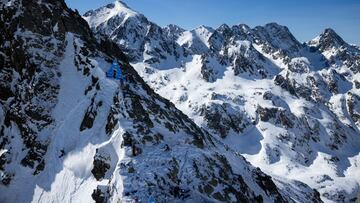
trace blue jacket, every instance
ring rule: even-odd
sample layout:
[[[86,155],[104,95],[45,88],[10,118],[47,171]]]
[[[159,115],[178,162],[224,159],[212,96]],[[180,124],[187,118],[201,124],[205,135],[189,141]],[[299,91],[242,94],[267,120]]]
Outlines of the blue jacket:
[[[114,62],[110,68],[106,73],[106,76],[109,78],[120,80],[122,80],[122,72],[120,67],[118,63],[116,62]]]

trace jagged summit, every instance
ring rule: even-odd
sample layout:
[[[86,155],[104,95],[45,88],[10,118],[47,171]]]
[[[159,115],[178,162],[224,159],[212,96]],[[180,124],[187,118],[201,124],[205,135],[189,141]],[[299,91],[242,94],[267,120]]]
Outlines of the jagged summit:
[[[299,51],[302,47],[301,43],[297,40],[286,26],[283,26],[276,23],[269,23],[263,26],[258,26],[254,28],[254,30],[262,41],[266,41],[274,47],[278,49],[280,49],[286,52],[287,52],[287,54],[291,55]]]
[[[319,36],[312,40],[307,43],[311,48],[318,50],[323,53],[326,58],[328,59],[331,64],[346,64],[348,68],[355,73],[360,72],[360,52],[358,48],[349,44],[342,39],[333,29],[329,28],[324,30]]]
[[[329,49],[335,48],[339,48],[342,46],[348,46],[348,45],[333,29],[329,28],[327,28],[318,36],[312,40],[308,43],[311,47],[312,46],[316,47],[322,51],[331,50]]]
[[[331,39],[335,41],[339,44],[342,45],[340,44],[345,44],[346,42],[331,28],[326,28],[322,34],[321,33],[320,38],[329,39],[329,40]]]
[[[170,24],[164,27],[163,28],[163,29],[167,29],[172,30],[176,32],[183,32],[186,30],[181,27],[177,25],[173,24]]]
[[[114,14],[116,12],[125,12],[130,13],[135,15],[138,14],[137,12],[133,10],[124,2],[120,0],[117,0],[112,3],[108,4],[105,6],[99,8],[95,10],[91,10],[91,11],[85,13],[84,16],[86,16],[94,12],[97,12],[113,10]]]
[[[116,9],[123,8],[128,9],[133,11],[126,3],[121,0],[116,0],[113,4]]]
[[[241,24],[234,25],[231,27],[235,28],[240,29],[244,31],[246,31],[251,30],[250,26],[249,26],[245,24],[241,23]]]
[[[181,33],[185,32],[185,29],[182,28],[178,26],[173,24],[170,24],[162,28],[163,32],[165,35],[166,36],[170,39],[174,41],[176,41],[181,34]]]
[[[288,28],[286,26],[278,24],[277,22],[269,22],[271,23],[267,23],[262,27],[272,28],[279,29],[288,30]]]
[[[326,36],[326,35],[330,35],[338,37],[341,37],[335,32],[336,31],[331,28],[326,28],[323,32],[322,34]]]
[[[84,18],[89,22],[93,23],[89,25],[92,27],[96,27],[102,24],[107,22],[113,18],[120,18],[123,22],[127,20],[129,18],[135,17],[141,15],[128,7],[124,2],[118,0],[114,2],[98,9],[89,11],[84,14]],[[92,20],[95,19],[97,20]]]
[[[230,29],[230,26],[229,25],[224,23],[225,24],[221,24],[216,30],[225,30]]]
[[[257,30],[265,30],[269,33],[287,33],[291,34],[291,33],[287,26],[281,25],[275,22],[270,22],[272,23],[268,23],[264,25],[257,26],[252,29]]]
[[[201,25],[196,28],[192,30],[200,30],[198,29],[204,30],[208,30],[209,32],[213,32],[214,30],[212,27],[204,25]]]

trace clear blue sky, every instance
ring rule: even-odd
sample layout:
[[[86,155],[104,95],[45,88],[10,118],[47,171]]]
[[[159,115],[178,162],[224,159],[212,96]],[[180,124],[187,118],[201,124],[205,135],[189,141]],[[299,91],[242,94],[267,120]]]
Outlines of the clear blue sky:
[[[150,20],[161,26],[169,24],[176,24],[186,29],[191,29],[201,25],[207,25],[215,28],[224,23],[230,25],[244,23],[252,27],[259,25],[263,25],[269,22],[275,22],[287,26],[299,41],[307,41],[315,37],[326,28],[331,27],[342,37],[348,42],[360,45],[360,0],[255,0],[124,0],[125,3],[133,9],[143,14]],[[88,10],[97,8],[103,5],[113,2],[113,0],[65,0],[72,9],[78,9],[81,14]]]

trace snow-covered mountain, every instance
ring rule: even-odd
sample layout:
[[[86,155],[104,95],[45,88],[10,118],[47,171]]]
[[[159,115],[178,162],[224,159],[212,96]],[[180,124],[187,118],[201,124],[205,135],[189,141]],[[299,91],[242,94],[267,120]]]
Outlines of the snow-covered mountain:
[[[0,193],[0,202],[122,202],[147,201],[153,197],[159,202],[321,202],[319,193],[301,182],[279,177],[272,178],[253,166],[231,148],[197,125],[170,102],[157,94],[148,86],[128,62],[127,57],[117,45],[99,35],[95,38],[88,25],[77,12],[70,10],[62,0],[0,0]],[[93,25],[102,26],[102,19],[110,22],[112,18],[118,18],[114,24],[124,21],[124,32],[132,32],[133,36],[152,36],[147,39],[137,38],[132,41],[117,41],[125,51],[129,52],[151,41],[156,45],[164,45],[164,49],[146,48],[151,56],[159,56],[171,46],[159,61],[163,62],[178,53],[182,58],[187,48],[183,48],[174,41],[163,42],[164,39],[177,36],[182,30],[174,26],[162,29],[146,21],[144,17],[137,14],[124,5],[117,2],[97,11],[103,18],[97,20],[93,18]],[[106,77],[105,73],[114,60],[120,63],[125,79],[124,84]],[[135,28],[125,22],[141,20],[151,26],[144,28],[145,23]],[[156,38],[159,33],[166,33],[167,37]],[[138,53],[133,53],[131,59],[138,59]]]
[[[122,47],[126,54],[137,57],[130,58],[130,62],[145,81],[158,93],[168,99],[193,120],[233,150],[243,155],[253,164],[273,177],[286,178],[282,181],[285,185],[290,180],[302,181],[320,192],[322,200],[326,202],[355,202],[360,192],[360,56],[360,48],[348,44],[331,29],[327,29],[315,39],[301,44],[291,33],[287,27],[273,23],[253,28],[243,24],[231,26],[225,24],[215,29],[205,26],[188,31],[174,25],[161,28],[121,2],[116,2],[96,10],[87,12],[84,16],[97,36],[106,36]]]
[[[171,36],[164,37],[166,33],[175,35],[179,32],[182,31],[181,28],[171,27],[162,29],[162,28],[153,23],[148,21],[146,17],[133,11],[124,4],[120,2],[116,2],[100,8],[95,11],[90,11],[85,14],[87,21],[91,23],[90,27],[97,27],[100,32],[97,32],[98,36],[104,36],[108,37],[108,34],[111,33],[111,39],[117,43],[120,47],[128,56],[131,61],[145,61],[152,63],[161,62],[157,59],[164,61],[176,61],[180,54],[183,55],[181,47],[172,40],[168,40]]]

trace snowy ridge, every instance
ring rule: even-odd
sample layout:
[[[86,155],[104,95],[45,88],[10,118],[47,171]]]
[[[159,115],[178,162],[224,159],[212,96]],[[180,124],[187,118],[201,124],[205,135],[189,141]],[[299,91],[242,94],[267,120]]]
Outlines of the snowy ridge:
[[[173,102],[177,107],[233,150],[242,154],[254,165],[272,175],[279,188],[285,185],[302,192],[300,181],[319,191],[324,202],[352,202],[358,198],[360,180],[357,175],[359,154],[360,134],[360,52],[356,47],[348,44],[332,29],[327,29],[315,39],[303,44],[299,43],[286,27],[272,22],[264,26],[250,27],[242,24],[233,26],[223,25],[216,29],[203,26],[190,31],[175,29],[166,29],[164,33],[160,32],[149,35],[137,35],[136,41],[142,41],[145,49],[130,49],[125,46],[126,53],[130,55],[145,55],[153,60],[133,57],[130,61],[141,76],[156,92]],[[128,35],[134,34],[125,31],[115,36],[112,33],[126,28],[92,27],[95,32],[110,37],[121,46],[128,40]],[[155,43],[147,43],[155,40],[159,43],[172,44],[178,48],[173,52],[159,50],[156,55],[146,50],[159,48]],[[155,24],[146,20],[145,27]]]

